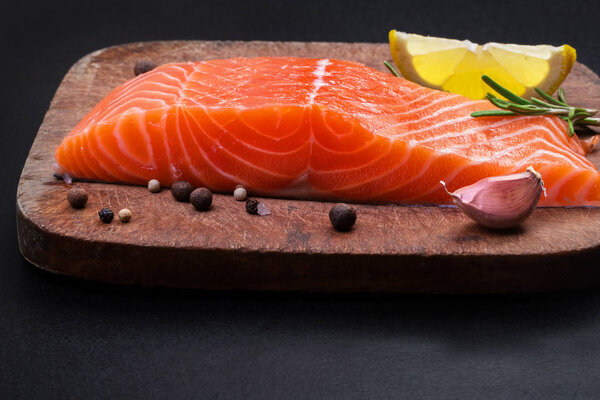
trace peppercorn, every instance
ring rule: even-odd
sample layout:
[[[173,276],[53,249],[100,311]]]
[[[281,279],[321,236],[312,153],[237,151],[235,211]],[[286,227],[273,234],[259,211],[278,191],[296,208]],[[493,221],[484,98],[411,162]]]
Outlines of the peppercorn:
[[[135,77],[136,76],[148,72],[152,70],[157,67],[157,64],[149,60],[139,60],[135,62],[134,69],[133,69]]]
[[[67,199],[70,204],[73,208],[82,208],[86,205],[88,198],[87,192],[83,189],[78,187],[74,187],[69,190],[67,194]]]
[[[194,189],[190,183],[186,181],[178,181],[173,184],[171,188],[171,192],[173,196],[177,201],[182,202],[189,202],[191,193]]]
[[[114,216],[114,213],[108,208],[104,208],[98,212],[100,220],[104,223],[109,223],[113,220]]]
[[[191,192],[190,201],[195,208],[199,211],[205,211],[210,209],[212,203],[213,197],[211,192],[206,188],[198,188]]]
[[[148,181],[148,190],[153,193],[157,193],[160,192],[161,188],[161,185],[159,181],[155,179],[151,179],[153,180]]]
[[[252,214],[254,215],[258,214],[258,207],[259,203],[257,200],[253,199],[246,200],[245,207],[248,214]]]
[[[347,205],[342,203],[337,203],[329,212],[329,217],[332,224],[336,230],[341,231],[347,231],[351,229],[355,223],[357,217],[355,209]]]
[[[118,213],[118,217],[121,222],[125,223],[130,221],[131,219],[132,214],[130,210],[125,208],[126,209],[121,209]]]
[[[241,201],[245,200],[247,196],[247,192],[245,188],[243,187],[238,187],[234,189],[233,195],[236,201]]]

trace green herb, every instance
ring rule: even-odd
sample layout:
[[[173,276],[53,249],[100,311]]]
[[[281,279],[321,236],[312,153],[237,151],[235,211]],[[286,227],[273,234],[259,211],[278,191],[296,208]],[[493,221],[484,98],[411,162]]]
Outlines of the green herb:
[[[394,66],[387,61],[384,61],[384,65],[388,68],[393,75],[397,77],[401,77],[400,73],[398,72]]]
[[[565,94],[563,89],[559,88],[557,92],[557,98],[553,97],[539,88],[534,88],[542,99],[532,97],[529,101],[513,93],[496,82],[486,75],[482,75],[482,80],[498,93],[506,98],[506,100],[495,96],[491,93],[487,93],[486,98],[501,110],[494,110],[476,111],[471,114],[472,117],[501,116],[528,115],[556,115],[568,123],[568,135],[573,137],[575,125],[600,125],[600,118],[590,118],[597,113],[597,110],[571,106],[567,103]]]

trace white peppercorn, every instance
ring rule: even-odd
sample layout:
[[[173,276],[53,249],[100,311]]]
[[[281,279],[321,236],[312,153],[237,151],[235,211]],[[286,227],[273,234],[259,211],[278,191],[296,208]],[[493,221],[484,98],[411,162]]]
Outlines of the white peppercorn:
[[[153,179],[148,182],[148,190],[153,193],[157,193],[160,192],[161,188],[161,186],[160,182],[156,179]]]
[[[125,208],[126,209],[121,209],[118,213],[118,217],[121,222],[129,222],[131,218],[132,214],[130,210]]]
[[[247,190],[243,187],[238,187],[234,190],[233,195],[236,201],[243,201],[246,199],[247,195]]]

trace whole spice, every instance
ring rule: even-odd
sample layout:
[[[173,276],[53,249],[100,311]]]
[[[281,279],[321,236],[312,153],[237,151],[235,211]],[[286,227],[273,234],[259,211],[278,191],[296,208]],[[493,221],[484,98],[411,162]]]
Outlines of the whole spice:
[[[78,187],[74,187],[69,190],[67,194],[67,199],[70,204],[73,208],[77,208],[77,209],[85,207],[88,200],[88,196],[87,192],[83,189]]]
[[[126,209],[122,209],[117,213],[118,217],[121,222],[126,223],[130,221],[132,216],[132,214],[130,210],[125,208]]]
[[[153,193],[157,193],[160,192],[161,188],[161,186],[160,182],[156,179],[151,179],[153,180],[148,181],[148,190]]]
[[[104,223],[109,223],[113,220],[114,216],[114,213],[108,208],[104,208],[98,212],[100,220]]]
[[[213,197],[211,192],[206,188],[198,188],[191,192],[190,201],[193,206],[199,211],[205,211],[210,209],[212,203]]]
[[[157,67],[157,64],[149,60],[139,60],[135,62],[134,69],[133,69],[135,77],[136,76],[148,72],[152,70]]]
[[[253,199],[250,199],[246,201],[245,206],[247,213],[250,214],[254,215],[258,214],[258,207],[259,203],[257,200]]]
[[[247,190],[243,187],[238,187],[234,189],[233,195],[236,201],[243,201],[246,199],[247,195]]]
[[[445,183],[441,181],[448,194],[452,197],[455,204],[468,216],[483,226],[500,229],[516,227],[529,217],[539,200],[541,194],[545,190],[541,175],[529,166],[526,172],[508,175],[485,178],[471,185],[463,187],[453,192],[447,191]]]
[[[171,188],[171,192],[173,196],[177,201],[182,202],[189,202],[191,193],[194,189],[190,183],[186,181],[178,181],[173,184]]]
[[[347,205],[342,203],[337,203],[329,212],[329,218],[332,224],[336,230],[341,231],[347,231],[351,229],[355,223],[357,217],[355,209]]]

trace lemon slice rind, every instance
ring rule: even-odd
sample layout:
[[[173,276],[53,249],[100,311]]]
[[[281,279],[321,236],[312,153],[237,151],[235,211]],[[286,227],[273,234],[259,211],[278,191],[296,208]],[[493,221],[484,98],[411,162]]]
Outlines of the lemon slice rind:
[[[481,75],[488,75],[505,87],[519,95],[528,98],[536,94],[534,88],[537,87],[549,93],[555,92],[571,70],[576,58],[576,50],[567,44],[558,47],[547,45],[528,45],[506,44],[492,42],[482,45],[466,40],[446,39],[413,34],[391,30],[389,34],[389,42],[393,61],[406,79],[431,88],[458,93],[474,99],[484,98],[486,93],[492,90],[481,81]]]

